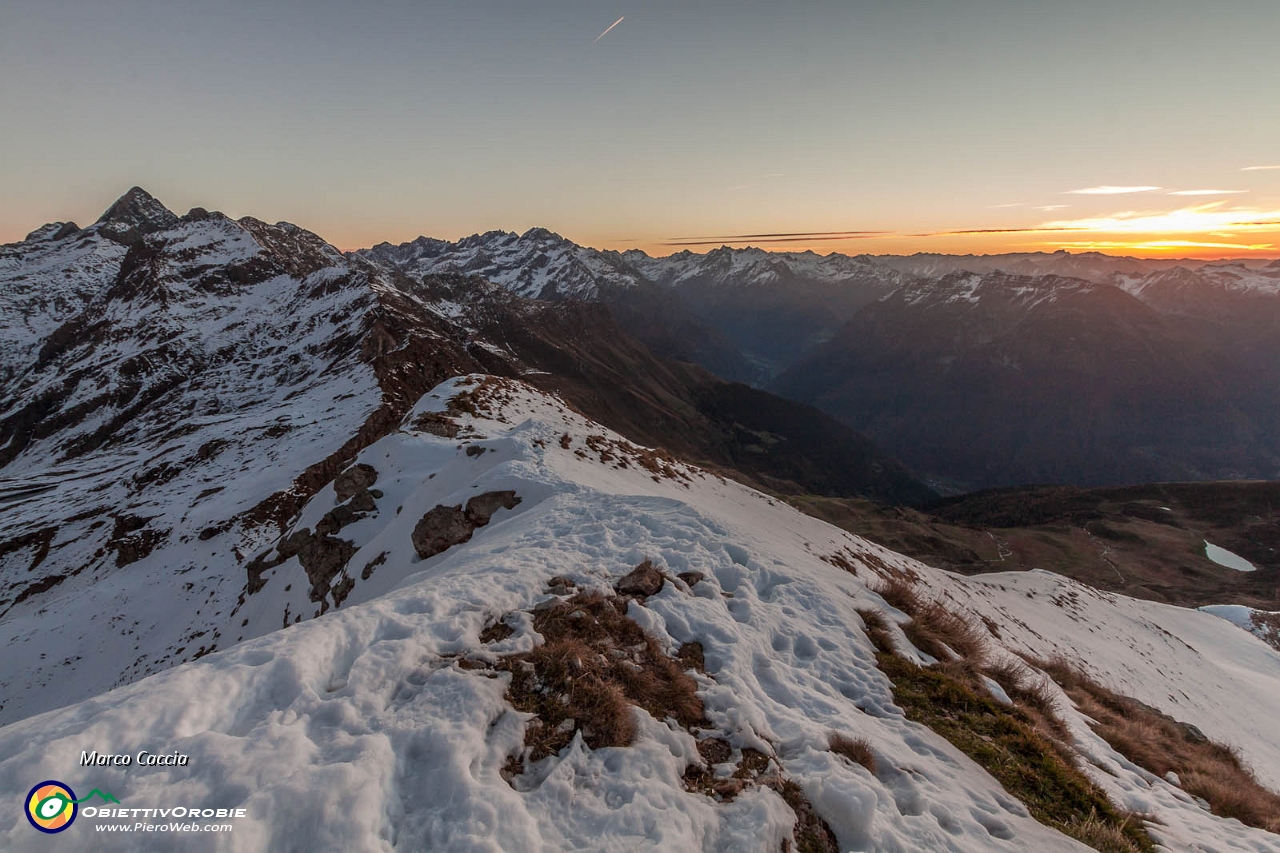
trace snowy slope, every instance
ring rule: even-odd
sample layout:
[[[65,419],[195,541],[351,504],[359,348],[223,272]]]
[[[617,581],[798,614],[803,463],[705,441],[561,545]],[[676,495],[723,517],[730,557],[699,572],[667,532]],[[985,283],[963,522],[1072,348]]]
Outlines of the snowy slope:
[[[900,298],[908,305],[924,310],[955,303],[978,305],[984,298],[1005,310],[1022,314],[1031,312],[1040,306],[1079,294],[1089,294],[1102,287],[1082,279],[1055,276],[1023,276],[994,272],[985,274],[954,272],[935,279],[919,279],[906,283],[898,290],[881,299]]]
[[[481,276],[529,298],[598,298],[603,289],[632,287],[645,280],[678,289],[691,284],[730,288],[766,286],[798,280],[835,286],[856,282],[883,290],[898,286],[907,277],[867,256],[819,255],[813,252],[772,252],[752,247],[740,248],[722,247],[705,253],[681,252],[655,258],[640,250],[616,252],[581,246],[545,229],[534,228],[521,235],[499,231],[474,235],[452,243],[425,237],[396,246],[384,243],[356,254],[393,266],[413,277],[442,272],[462,272]]]
[[[0,294],[13,376],[0,390],[0,646],[0,722],[82,699],[233,642],[221,625],[246,586],[245,554],[274,529],[273,506],[283,507],[324,472],[325,461],[374,428],[398,377],[379,378],[380,349],[393,349],[394,299],[369,265],[353,261],[302,229],[196,211],[181,219],[135,189],[88,229],[42,235],[4,248]],[[435,348],[446,375],[475,367],[443,341]],[[428,312],[416,328],[422,337],[434,334]],[[46,643],[51,634],[61,641],[56,653]]]
[[[632,287],[641,276],[618,260],[617,255],[580,246],[546,229],[535,228],[523,233],[493,231],[471,236],[453,243],[425,237],[397,246],[384,243],[357,254],[394,266],[417,280],[425,275],[454,272],[480,276],[527,298],[597,298],[602,287]]]
[[[1280,649],[1280,612],[1260,610],[1241,605],[1207,605],[1198,609],[1221,618],[1257,636],[1274,648]]]
[[[34,355],[33,349],[61,324],[60,318],[79,312],[91,297],[103,269],[116,269],[126,253],[125,246],[92,233],[77,237],[71,244],[55,239],[63,230],[64,223],[54,223],[32,233],[23,244],[0,245],[0,314],[20,320],[0,326],[0,379],[8,379]]]
[[[620,257],[652,280],[675,287],[694,283],[722,287],[747,287],[767,285],[797,279],[834,285],[851,283],[874,284],[881,288],[892,288],[902,283],[907,277],[877,262],[875,258],[865,255],[851,256],[833,252],[822,256],[812,251],[798,252],[774,252],[754,247],[736,248],[724,246],[701,254],[685,250],[665,257],[652,257],[639,250],[623,252]]]
[[[122,836],[93,832],[90,817],[58,839],[64,850],[779,850],[796,817],[773,790],[757,785],[726,804],[683,789],[680,775],[698,759],[693,731],[635,710],[640,734],[632,746],[589,750],[580,739],[508,782],[500,771],[519,748],[527,720],[503,699],[509,676],[482,665],[538,644],[530,614],[558,597],[547,586],[554,576],[603,593],[646,557],[668,575],[660,593],[630,603],[627,613],[670,652],[695,640],[705,649],[706,674],[696,677],[713,734],[771,756],[779,773],[798,783],[845,850],[1081,850],[1078,844],[1040,825],[966,757],[898,710],[855,609],[874,606],[896,616],[873,590],[886,570],[911,571],[935,595],[992,620],[1008,646],[1044,655],[1060,650],[1151,703],[1240,748],[1270,784],[1279,786],[1280,747],[1267,723],[1280,711],[1280,653],[1215,616],[1100,594],[1045,573],[961,578],[930,569],[795,511],[758,492],[643,451],[520,383],[471,377],[449,382],[422,398],[396,431],[361,451],[358,461],[377,472],[361,486],[376,506],[335,533],[355,548],[338,582],[349,590],[342,608],[281,631],[280,610],[306,606],[307,573],[294,555],[275,564],[225,627],[261,637],[78,704],[0,728],[0,795],[14,803],[37,781],[54,776],[80,790],[110,790],[125,806],[152,807],[178,802],[248,810],[230,834]],[[1153,834],[1170,850],[1280,850],[1280,838],[1211,816],[1171,783],[1152,778],[1118,757],[1066,709],[1081,748],[1099,767],[1090,773],[1125,805],[1154,815]],[[429,512],[509,490],[519,498],[462,542],[423,560],[414,545],[414,529]],[[81,749],[132,753],[142,748],[190,754],[190,765],[172,768],[78,768]],[[278,546],[325,523],[339,508],[335,484],[316,492]],[[878,758],[876,775],[826,750],[832,731],[868,738]],[[43,850],[48,846],[13,809],[0,813],[0,849]],[[486,643],[480,633],[502,618],[515,632]],[[65,654],[66,639],[53,634],[42,641],[53,654]],[[839,553],[856,575],[826,561]]]
[[[1280,295],[1280,268],[1274,264],[1261,268],[1252,268],[1242,263],[1217,263],[1190,269],[1182,267],[1154,272],[1141,276],[1124,276],[1119,279],[1120,286],[1140,298],[1158,304],[1160,300],[1170,298],[1171,293],[1199,288],[1231,294],[1263,297]]]
[[[1011,253],[987,255],[954,255],[931,253],[919,253],[908,256],[879,256],[876,260],[885,265],[919,277],[937,278],[959,271],[981,274],[1000,272],[1012,275],[1040,276],[1051,275],[1084,279],[1098,283],[1111,283],[1120,275],[1140,276],[1179,263],[1197,264],[1193,261],[1174,261],[1114,256],[1093,252],[1074,253],[1061,250],[1055,252]]]

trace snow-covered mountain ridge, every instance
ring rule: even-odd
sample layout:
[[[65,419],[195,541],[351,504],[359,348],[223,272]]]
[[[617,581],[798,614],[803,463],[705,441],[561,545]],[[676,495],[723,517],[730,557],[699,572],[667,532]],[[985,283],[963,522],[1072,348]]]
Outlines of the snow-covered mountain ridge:
[[[197,210],[180,217],[137,188],[86,229],[57,223],[0,252],[0,334],[5,336],[0,392],[0,641],[9,649],[34,649],[51,630],[67,640],[66,654],[10,654],[0,659],[0,723],[91,696],[250,636],[226,621],[257,582],[259,552],[362,448],[393,431],[423,393],[447,377],[477,371],[566,382],[587,405],[697,458],[726,462],[759,437],[740,425],[768,405],[778,410],[759,424],[789,468],[747,449],[768,477],[825,476],[820,460],[838,460],[838,490],[862,474],[889,490],[928,491],[846,428],[756,391],[746,396],[709,376],[665,365],[610,324],[606,308],[588,303],[531,301],[478,278],[444,274],[410,281],[401,273],[342,253],[304,229]],[[316,566],[290,616],[308,618],[341,603],[332,581],[344,549],[319,536],[305,557]],[[818,436],[810,439],[784,421],[793,419]]]
[[[1086,288],[1121,288],[1159,313],[1179,321],[1204,319],[1222,324],[1227,338],[1266,342],[1274,337],[1264,318],[1280,315],[1280,262],[1145,259],[1065,252],[970,256],[932,255],[882,256],[770,251],[756,247],[721,247],[702,253],[685,250],[657,258],[637,249],[618,252],[584,247],[546,230],[534,228],[523,234],[494,231],[451,242],[424,237],[398,246],[382,244],[355,254],[414,279],[448,270],[478,274],[528,298],[597,300],[608,304],[624,327],[656,351],[697,363],[723,377],[790,394],[787,383],[773,384],[783,373],[820,348],[871,303],[908,293],[909,304],[922,306],[949,300],[979,301],[975,282],[1017,281],[1026,294],[1017,310],[1028,316],[1066,292]],[[1085,309],[1076,320],[1083,336],[1096,321]]]
[[[543,850],[547,849],[778,850],[793,842],[796,811],[769,785],[750,785],[723,801],[689,789],[681,780],[709,737],[728,744],[725,773],[751,748],[765,755],[771,772],[797,786],[844,850],[1085,850],[1029,817],[1024,807],[944,739],[901,715],[858,611],[879,610],[894,624],[906,619],[876,592],[892,576],[910,575],[927,595],[990,625],[992,654],[1066,655],[1110,684],[1238,748],[1267,783],[1280,788],[1280,752],[1268,722],[1280,708],[1280,653],[1225,620],[1203,613],[1101,594],[1054,575],[1036,572],[964,578],[933,570],[799,513],[762,494],[637,447],[520,382],[474,376],[449,381],[421,399],[392,433],[363,449],[350,471],[316,493],[272,550],[285,554],[303,528],[350,542],[342,609],[282,630],[281,614],[305,606],[310,573],[296,552],[262,572],[263,585],[226,624],[254,639],[84,702],[0,728],[0,792],[14,800],[52,768],[71,786],[109,790],[127,806],[151,807],[166,798],[248,809],[230,835],[149,835],[146,849]],[[622,577],[647,559],[660,573],[661,587],[628,600],[625,613],[669,654],[699,643],[703,662],[694,676],[707,722],[690,727],[631,707],[636,731],[631,745],[591,749],[582,730],[556,755],[511,768],[532,720],[510,704],[502,661],[537,648],[536,619],[580,591],[613,597]],[[1174,783],[1143,772],[1111,750],[1064,700],[1060,706],[1091,777],[1120,805],[1151,816],[1150,833],[1168,850],[1279,850],[1280,838],[1209,814]],[[126,753],[161,747],[191,756],[184,768],[76,768],[84,748]],[[75,849],[139,850],[136,840],[76,826],[63,838]],[[874,773],[828,751],[831,732],[865,738],[876,755]],[[0,819],[0,846],[9,851],[45,849],[13,809]],[[56,655],[66,638],[51,634],[43,644]],[[894,630],[904,652],[928,661]]]
[[[335,473],[338,462],[391,427],[423,391],[447,376],[481,367],[465,348],[465,336],[438,305],[418,302],[391,286],[375,267],[350,259],[302,229],[196,211],[180,218],[135,189],[92,226],[6,248],[0,294],[11,346],[0,410],[0,495],[7,505],[0,524],[0,635],[9,650],[35,648],[50,631],[66,640],[66,654],[9,654],[0,665],[0,719],[8,720],[93,694],[229,643],[222,622],[245,586],[244,551]],[[410,344],[408,330],[432,342],[429,358]]]
[[[1158,292],[1173,280],[1191,278],[1230,292],[1274,295],[1280,291],[1280,261],[1201,261],[1193,259],[1150,259],[1103,255],[1095,252],[1014,253],[1001,255],[946,255],[920,254],[908,256],[776,251],[753,247],[722,246],[700,254],[686,249],[664,256],[652,256],[638,248],[619,252],[580,245],[542,227],[521,233],[494,231],[473,235],[454,242],[427,237],[397,245],[385,243],[354,253],[393,266],[414,277],[448,270],[477,274],[530,298],[596,298],[610,288],[628,288],[644,280],[678,289],[692,285],[723,287],[763,287],[800,280],[831,285],[874,288],[883,294],[906,284],[955,279],[953,273],[966,272],[981,276],[994,273],[1046,280],[1070,278],[1122,287],[1137,296],[1151,288]]]
[[[390,264],[415,277],[445,272],[456,272],[477,275],[501,285],[527,298],[597,298],[602,287],[632,287],[641,279],[635,272],[616,260],[616,255],[580,246],[545,229],[533,228],[521,235],[509,232],[493,231],[471,236],[453,243],[426,237],[396,246],[384,243],[359,253],[363,256]]]

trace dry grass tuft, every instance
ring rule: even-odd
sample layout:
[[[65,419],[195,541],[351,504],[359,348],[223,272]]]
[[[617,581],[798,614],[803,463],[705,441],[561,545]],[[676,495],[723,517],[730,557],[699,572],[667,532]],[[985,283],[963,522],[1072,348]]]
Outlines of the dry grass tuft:
[[[751,747],[744,747],[741,751],[741,757],[737,768],[734,774],[736,778],[753,779],[767,772],[772,762],[769,755]]]
[[[914,585],[909,579],[902,575],[894,573],[876,591],[887,604],[910,616],[915,614],[920,608],[922,604]]]
[[[630,746],[636,733],[632,705],[641,707],[658,719],[673,718],[686,728],[707,724],[696,684],[682,663],[667,656],[656,642],[625,614],[626,600],[594,594],[579,594],[534,614],[534,626],[546,641],[532,651],[504,657],[498,667],[513,675],[507,698],[519,710],[537,715],[525,731],[530,760],[536,761],[561,750],[580,731],[588,747]]]
[[[1234,750],[1209,740],[1200,731],[1132,698],[1123,696],[1099,684],[1061,658],[1038,664],[1063,688],[1084,715],[1096,721],[1095,732],[1132,762],[1161,777],[1172,771],[1177,774],[1185,791],[1206,801],[1215,814],[1236,819],[1253,827],[1280,833],[1280,796],[1261,785]]]
[[[866,634],[878,652],[891,654],[895,651],[892,640],[892,635],[888,621],[882,612],[872,609],[867,608],[856,610],[864,622]]]
[[[1102,853],[1135,853],[1141,849],[1127,832],[1132,827],[1140,827],[1143,819],[1134,813],[1120,812],[1120,823],[1110,822],[1101,818],[1094,811],[1088,817],[1072,821],[1065,833]]]
[[[1019,689],[1025,681],[1025,667],[1015,660],[1007,659],[984,667],[984,672],[1000,684],[1013,699],[1013,693],[1009,691]]]
[[[976,662],[982,658],[986,645],[985,633],[976,623],[967,617],[950,610],[935,601],[917,607],[912,614],[912,621],[903,627],[903,631],[916,647],[941,661],[957,659]]]
[[[676,658],[686,670],[692,669],[705,675],[706,671],[704,649],[700,642],[695,641],[683,644],[678,649]]]
[[[833,732],[829,737],[829,750],[842,756],[854,763],[862,766],[874,775],[876,771],[876,758],[869,742],[864,738],[855,738]]]
[[[479,636],[480,641],[487,644],[497,642],[506,639],[514,634],[514,629],[503,621],[497,621],[485,627],[480,633]]]
[[[793,831],[797,853],[840,853],[838,842],[830,827],[816,812],[799,785],[793,781],[779,778],[766,783],[776,791],[793,811],[797,818]]]
[[[729,742],[719,738],[704,738],[698,742],[698,751],[703,760],[703,765],[690,764],[683,776],[683,783],[686,790],[708,796],[719,801],[731,801],[744,790],[756,784],[758,777],[768,769],[771,759],[763,753],[750,747],[742,748],[738,764],[730,778],[718,777],[712,771],[713,765],[726,763],[731,759],[733,749]]]
[[[858,569],[856,564],[850,558],[839,552],[830,555],[822,556],[822,560],[847,572],[858,577]]]
[[[911,621],[901,629],[915,647],[941,661],[947,661],[959,659],[977,661],[983,656],[987,641],[986,631],[974,620],[949,609],[939,602],[926,602],[921,599],[911,578],[905,574],[894,572],[875,590],[889,605],[911,617]],[[881,651],[892,651],[883,647]],[[872,627],[868,624],[869,635]]]
[[[989,772],[1009,794],[1023,802],[1036,819],[1106,853],[1136,853],[1155,849],[1140,822],[1115,807],[1053,740],[1038,729],[1034,717],[1021,708],[1003,705],[992,699],[978,683],[973,664],[961,661],[921,668],[893,654],[880,654],[880,667],[893,683],[895,702],[902,707],[908,719],[929,726]]]
[[[954,660],[940,662],[930,666],[929,668],[966,685],[970,688],[984,696],[988,695],[989,691],[981,679],[981,670],[972,662],[962,658]]]
[[[1070,733],[1058,715],[1055,691],[1048,676],[1030,671],[1024,666],[1013,660],[1007,660],[984,668],[984,672],[1001,686],[1016,705],[1023,709],[1034,721],[1037,729],[1065,743],[1071,742]]]
[[[1240,767],[1237,761],[1234,765],[1211,762],[1185,771],[1180,777],[1184,790],[1209,802],[1214,812],[1270,832],[1280,834],[1280,797],[1259,785],[1248,770]]]

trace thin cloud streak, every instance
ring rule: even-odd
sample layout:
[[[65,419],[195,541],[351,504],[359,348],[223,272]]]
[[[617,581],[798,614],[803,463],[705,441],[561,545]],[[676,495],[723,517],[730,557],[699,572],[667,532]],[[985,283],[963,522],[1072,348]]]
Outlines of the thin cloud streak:
[[[881,230],[875,231],[867,230],[853,230],[849,231],[793,232],[758,233],[714,236],[685,236],[668,238],[672,241],[704,241],[727,240],[738,241],[748,239],[773,238],[793,238],[888,235],[896,232]]]
[[[601,39],[622,22],[626,16],[622,16],[613,23],[602,32],[593,40],[592,44],[598,43]]]
[[[1045,227],[1011,228],[967,229],[918,233],[908,235],[914,237],[927,237],[990,234],[1011,234],[1054,233],[1073,231],[1085,231],[1089,228],[1069,226],[1067,227]]]
[[[1089,195],[1108,195],[1142,193],[1156,191],[1163,188],[1156,186],[1119,186],[1104,185],[1068,191],[1064,194]]]
[[[766,235],[743,235],[736,237],[728,237],[693,239],[679,239],[664,242],[660,245],[689,247],[693,246],[722,245],[748,242],[766,244],[823,242],[865,239],[887,236],[896,236],[896,232],[873,231],[869,232],[842,232],[829,236],[811,235],[807,234],[770,236]]]
[[[1272,250],[1273,244],[1209,242],[1202,238],[1268,233],[1280,228],[1280,210],[1228,206],[1224,200],[1168,211],[1127,211],[1080,219],[1048,221],[1025,227],[956,229],[919,232],[887,230],[809,232],[776,232],[700,237],[674,237],[659,245],[673,247],[690,247],[750,244],[758,245],[833,242],[885,238],[924,238],[993,235],[1043,235],[1088,233],[1098,235],[1099,240],[1056,244],[1064,248],[1129,248],[1155,250],[1177,246],[1208,249],[1237,249],[1251,252]],[[1106,239],[1110,235],[1142,235],[1133,241]],[[1049,205],[1045,209],[1061,208],[1067,205]]]
[[[1275,165],[1261,165],[1257,166],[1243,167],[1240,171],[1257,171],[1280,170],[1280,164]]]

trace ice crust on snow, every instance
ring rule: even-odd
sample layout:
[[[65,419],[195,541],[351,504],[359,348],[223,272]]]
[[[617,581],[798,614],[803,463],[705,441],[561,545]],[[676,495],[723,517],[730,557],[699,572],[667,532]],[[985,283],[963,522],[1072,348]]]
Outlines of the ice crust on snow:
[[[1280,787],[1280,748],[1270,724],[1280,707],[1280,653],[1213,615],[1101,593],[1047,572],[963,577],[928,568],[800,513],[761,493],[689,467],[668,478],[591,453],[587,437],[621,438],[569,411],[560,400],[509,381],[500,408],[457,417],[466,438],[446,439],[415,428],[418,415],[445,411],[450,397],[482,380],[451,380],[422,398],[399,430],[365,449],[357,460],[378,470],[378,512],[341,530],[358,548],[350,567],[387,557],[336,612],[281,630],[278,615],[305,578],[295,558],[271,570],[239,615],[257,638],[85,701],[0,727],[0,795],[15,803],[34,782],[53,776],[79,788],[109,790],[129,807],[198,802],[250,811],[230,835],[146,835],[147,850],[746,850],[777,851],[795,819],[779,795],[759,787],[724,805],[683,789],[679,777],[697,752],[690,732],[636,710],[640,733],[633,747],[590,750],[580,740],[528,770],[524,784],[513,788],[499,773],[508,755],[519,751],[525,720],[502,698],[507,679],[458,666],[459,656],[487,659],[538,643],[526,613],[546,598],[547,580],[559,574],[588,590],[604,591],[645,558],[669,575],[696,570],[705,578],[691,587],[673,583],[627,612],[670,651],[695,639],[704,646],[707,675],[697,678],[716,735],[770,753],[833,829],[843,850],[1047,851],[1087,849],[1037,822],[978,767],[930,730],[903,719],[855,610],[874,606],[897,618],[873,589],[880,566],[914,571],[930,596],[999,627],[1001,646],[1037,656],[1065,653],[1108,683],[1240,749],[1268,784]],[[1171,782],[1148,775],[1113,752],[1063,700],[1064,713],[1093,776],[1122,806],[1156,816],[1153,834],[1169,850],[1280,850],[1280,838],[1212,816]],[[424,561],[416,557],[409,534],[430,507],[505,488],[523,499],[462,544]],[[82,749],[180,751],[192,756],[189,766],[149,770],[76,767]],[[46,850],[48,843],[13,809],[0,813],[0,850]],[[877,755],[876,775],[827,751],[831,731],[868,739]],[[75,827],[62,838],[64,849],[138,850],[138,839]],[[314,523],[336,503],[332,485],[313,496],[294,528]],[[512,611],[513,635],[490,645],[478,640],[484,626]],[[839,551],[859,570],[856,576],[821,559]],[[467,455],[463,442],[485,446],[483,455]]]

